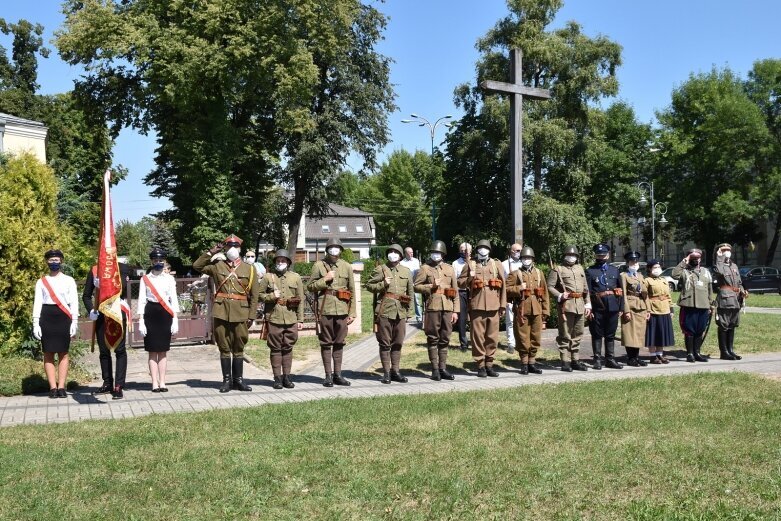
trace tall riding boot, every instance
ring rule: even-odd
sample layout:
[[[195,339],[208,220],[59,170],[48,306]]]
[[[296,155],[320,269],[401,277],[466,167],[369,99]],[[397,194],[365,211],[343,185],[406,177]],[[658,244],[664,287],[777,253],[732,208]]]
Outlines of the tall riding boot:
[[[615,340],[605,340],[606,362],[604,367],[615,369],[622,369],[623,366],[615,360],[615,351],[614,353],[615,345]]]
[[[705,339],[700,335],[693,338],[693,343],[694,359],[699,362],[708,362],[708,358],[700,354],[700,350],[703,343]]]
[[[687,362],[691,362],[691,363],[695,362],[694,353],[694,337],[686,335],[684,337],[687,354]]]
[[[252,391],[251,387],[247,385],[243,382],[243,367],[244,361],[243,356],[234,356],[232,361],[233,379],[233,385],[235,389],[242,391]]]
[[[439,369],[439,363],[438,350],[436,346],[431,346],[431,344],[428,348],[428,354],[432,367],[432,374],[430,378],[436,381],[440,381],[441,377]]]
[[[231,369],[231,358],[220,358],[220,361],[223,378],[223,383],[219,390],[222,394],[230,391],[232,382]]]
[[[592,337],[591,342],[592,342],[593,360],[593,369],[598,370],[602,369],[601,357],[602,343],[602,339]]]
[[[729,354],[733,357],[734,360],[741,360],[742,356],[737,355],[734,350],[734,344],[735,328],[731,328],[727,330],[727,346]]]
[[[725,360],[734,360],[729,351],[728,344],[728,331],[723,329],[720,326],[717,330],[718,341],[720,354],[720,359]]]

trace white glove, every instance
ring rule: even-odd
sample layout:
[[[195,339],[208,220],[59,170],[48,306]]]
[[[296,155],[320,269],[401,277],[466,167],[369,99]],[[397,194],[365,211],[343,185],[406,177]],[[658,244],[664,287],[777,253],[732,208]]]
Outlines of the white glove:
[[[212,256],[211,261],[212,263],[218,261],[222,260],[223,261],[227,261],[227,257],[221,252],[219,252]]]
[[[72,321],[70,328],[70,336],[71,338],[75,337],[78,329],[78,325],[77,321]]]
[[[90,310],[89,314],[89,318],[91,321],[95,321],[97,320],[99,316],[99,312],[96,310]]]
[[[147,331],[143,317],[142,315],[139,319],[138,325],[138,329],[141,334],[141,335],[145,337],[147,335]]]
[[[171,333],[172,335],[176,335],[179,331],[179,326],[178,317],[174,316],[173,319],[171,327]]]
[[[40,340],[41,340],[42,336],[42,331],[39,323],[38,320],[35,320],[33,326],[33,335],[35,339]]]

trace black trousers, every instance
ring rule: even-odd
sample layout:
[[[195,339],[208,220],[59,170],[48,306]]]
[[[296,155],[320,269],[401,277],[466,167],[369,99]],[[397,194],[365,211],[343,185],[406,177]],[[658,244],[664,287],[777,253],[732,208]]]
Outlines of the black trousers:
[[[458,318],[459,340],[460,348],[464,349],[468,348],[469,344],[466,331],[467,330],[468,310],[467,312],[468,304],[468,292],[465,290],[460,290],[458,291],[460,302],[460,312]]]
[[[620,313],[616,312],[611,312],[593,311],[593,312],[589,327],[590,332],[593,339],[605,339],[605,341],[614,341]]]
[[[127,368],[127,362],[126,341],[124,336],[114,351],[116,359],[116,373],[115,377],[112,368],[112,361],[111,352],[106,345],[105,340],[105,319],[103,314],[100,314],[96,322],[96,337],[99,349],[99,357],[103,382],[108,385],[124,387],[126,378]],[[123,312],[123,326],[125,331],[127,331],[127,317]]]

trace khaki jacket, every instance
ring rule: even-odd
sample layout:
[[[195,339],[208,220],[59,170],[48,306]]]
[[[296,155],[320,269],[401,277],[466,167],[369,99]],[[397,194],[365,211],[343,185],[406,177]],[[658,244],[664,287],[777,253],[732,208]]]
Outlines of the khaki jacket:
[[[571,266],[563,265],[557,266],[550,271],[547,282],[549,293],[556,302],[559,302],[560,295],[565,292],[582,294],[582,298],[570,298],[563,302],[559,303],[564,312],[583,314],[585,313],[585,303],[589,301],[588,288],[584,268],[579,264],[575,264]]]
[[[301,275],[287,270],[281,275],[271,271],[267,272],[261,280],[259,286],[260,298],[265,304],[265,319],[276,325],[290,325],[304,322],[305,295]],[[291,298],[301,299],[298,306],[294,307],[286,302]],[[284,304],[278,303],[274,293],[275,289],[280,291],[280,299],[284,299]]]
[[[426,311],[437,311],[460,312],[460,300],[458,294],[458,287],[455,273],[451,265],[441,262],[433,266],[428,262],[422,266],[414,280],[414,291],[423,295],[426,299]],[[444,288],[450,288],[455,291],[455,298],[446,297],[443,292]],[[434,287],[434,281],[440,278],[440,287]]]
[[[671,298],[669,286],[665,278],[659,277],[647,277],[643,280],[647,292],[648,298],[649,309],[652,314],[662,315],[671,313]]]
[[[370,279],[366,284],[366,289],[377,295],[377,301],[375,310],[375,315],[390,319],[409,318],[414,316],[414,289],[411,271],[400,263],[393,267],[381,264],[375,268]],[[398,298],[391,298],[388,294],[408,296],[410,300],[407,304],[403,304]],[[385,277],[391,278],[391,284],[386,286]]]
[[[254,266],[238,261],[238,265],[234,267],[231,263],[221,260],[211,262],[212,254],[205,252],[192,264],[195,270],[211,277],[215,286],[216,292],[212,310],[212,314],[214,318],[230,322],[242,322],[256,318],[256,313],[259,295],[259,286],[257,274]],[[222,295],[234,295],[245,299],[227,297]]]
[[[714,274],[718,290],[716,298],[718,308],[727,309],[738,309],[742,306],[739,299],[740,291],[744,290],[741,277],[737,265],[733,262],[726,263],[723,259],[718,258],[714,270]],[[737,293],[733,288],[738,289]]]
[[[679,280],[680,297],[678,302],[679,306],[688,307],[692,307],[700,309],[709,309],[711,305],[711,292],[712,278],[709,271],[703,267],[692,269],[685,261],[681,261],[672,271],[672,277]]]
[[[620,275],[620,284],[623,294],[623,304],[622,308],[624,312],[629,312],[640,313],[648,310],[649,306],[648,301],[648,292],[643,275],[638,272],[633,276],[626,272]]]
[[[550,315],[550,309],[549,296],[547,284],[542,272],[539,268],[533,267],[528,270],[521,268],[510,273],[507,279],[506,291],[508,300],[514,303],[514,312],[523,314],[525,316],[534,316],[541,315],[546,318]],[[542,296],[536,296],[537,292],[542,292]],[[524,284],[527,291],[523,291]]]
[[[330,265],[324,260],[317,261],[313,266],[310,280],[306,288],[311,292],[318,293],[319,311],[320,316],[341,316],[348,315],[356,318],[355,299],[355,291],[352,266],[342,259],[338,259],[335,265]],[[349,301],[340,300],[333,294],[325,294],[324,290],[336,290],[345,289],[351,292]],[[333,281],[327,282],[322,279],[329,271],[336,271]]]
[[[506,308],[506,287],[504,279],[504,271],[498,259],[488,259],[485,264],[471,260],[461,272],[458,278],[458,284],[461,289],[470,289],[469,298],[469,310],[494,311]],[[489,280],[496,280],[502,285],[498,288],[489,288]],[[474,284],[478,280],[483,286],[479,288]],[[470,271],[474,273],[470,277]]]

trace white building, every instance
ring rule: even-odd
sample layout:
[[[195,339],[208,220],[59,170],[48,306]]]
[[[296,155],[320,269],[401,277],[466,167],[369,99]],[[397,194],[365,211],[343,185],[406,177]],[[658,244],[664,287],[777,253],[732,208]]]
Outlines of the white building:
[[[0,153],[19,154],[25,152],[30,152],[42,163],[46,164],[46,141],[48,129],[40,122],[25,119],[0,112]]]

